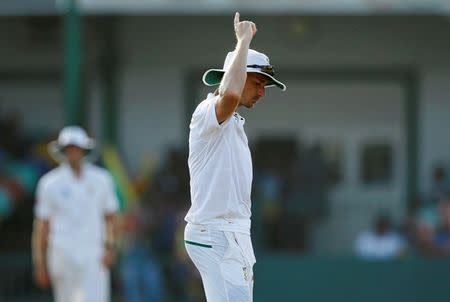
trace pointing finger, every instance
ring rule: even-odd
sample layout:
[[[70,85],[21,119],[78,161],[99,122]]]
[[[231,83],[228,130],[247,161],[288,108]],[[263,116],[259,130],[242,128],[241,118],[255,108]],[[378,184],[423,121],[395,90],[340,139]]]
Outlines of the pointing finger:
[[[240,16],[239,12],[236,12],[234,19],[234,24],[235,26],[240,22],[239,18],[240,20]]]

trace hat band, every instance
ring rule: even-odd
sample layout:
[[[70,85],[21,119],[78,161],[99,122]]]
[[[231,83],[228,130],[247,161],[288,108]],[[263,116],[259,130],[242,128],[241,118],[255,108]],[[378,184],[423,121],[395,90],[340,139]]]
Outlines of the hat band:
[[[272,65],[263,65],[254,64],[250,65],[247,65],[247,68],[254,68],[258,69],[263,72],[272,76],[276,75],[275,74],[274,69]]]

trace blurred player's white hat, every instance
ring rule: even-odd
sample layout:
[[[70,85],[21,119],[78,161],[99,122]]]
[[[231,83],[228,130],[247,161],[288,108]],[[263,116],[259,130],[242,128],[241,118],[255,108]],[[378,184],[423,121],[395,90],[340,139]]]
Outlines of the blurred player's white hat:
[[[64,157],[63,152],[62,152],[64,148],[70,145],[76,146],[87,151],[93,150],[96,146],[95,140],[89,137],[84,129],[78,126],[65,126],[60,132],[57,140],[52,141],[49,145],[49,149],[50,153],[54,159],[58,161],[62,161]]]
[[[266,87],[276,86],[285,91],[287,86],[275,78],[274,70],[272,65],[271,65],[268,57],[264,54],[249,48],[247,59],[247,72],[259,73],[267,77],[268,82]],[[223,76],[225,72],[230,66],[235,53],[230,51],[227,55],[222,69],[210,69],[205,72],[203,76],[203,81],[205,85],[212,86],[219,85]]]

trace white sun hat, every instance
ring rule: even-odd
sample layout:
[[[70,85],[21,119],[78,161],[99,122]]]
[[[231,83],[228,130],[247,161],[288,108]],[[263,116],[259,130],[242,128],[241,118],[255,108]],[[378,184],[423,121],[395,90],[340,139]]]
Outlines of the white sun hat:
[[[260,74],[265,75],[268,81],[266,87],[276,86],[285,91],[287,86],[275,78],[273,67],[270,63],[269,58],[264,54],[249,48],[247,59],[247,72],[259,73]],[[234,52],[229,52],[227,55],[222,69],[210,69],[205,72],[202,79],[205,85],[212,86],[219,85],[225,72],[227,71],[230,66],[235,54]]]
[[[86,133],[84,129],[78,126],[65,126],[60,132],[57,140],[50,142],[48,147],[50,155],[57,161],[60,162],[64,160],[63,149],[70,145],[76,146],[87,151],[92,151],[96,146],[94,139],[90,138]]]

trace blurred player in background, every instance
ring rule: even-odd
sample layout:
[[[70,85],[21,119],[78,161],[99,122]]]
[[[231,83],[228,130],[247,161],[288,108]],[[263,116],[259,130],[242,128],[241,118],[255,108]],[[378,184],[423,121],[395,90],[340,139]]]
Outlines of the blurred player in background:
[[[187,252],[201,274],[207,302],[252,301],[253,291],[253,266],[256,262],[250,236],[252,161],[244,126],[245,120],[235,111],[241,106],[252,108],[265,94],[265,87],[276,86],[285,91],[286,86],[275,78],[273,69],[266,55],[250,49],[250,44],[257,30],[253,22],[240,20],[237,12],[234,19],[234,28],[237,40],[236,50],[227,54],[223,69],[211,69],[204,74],[203,81],[207,86],[220,85],[218,89],[199,104],[192,116],[190,127],[188,164],[191,178],[191,197],[192,205],[185,218],[188,223],[185,229],[185,245]]]
[[[118,207],[118,202],[115,195],[112,177],[107,171],[86,161],[86,156],[95,148],[95,143],[82,128],[75,126],[69,126],[62,129],[57,140],[49,144],[50,151],[61,164],[42,177],[38,184],[32,240],[34,274],[35,280],[40,287],[45,288],[51,285],[56,302],[106,302],[110,300],[110,292],[109,269],[114,263],[115,229],[115,218]]]

